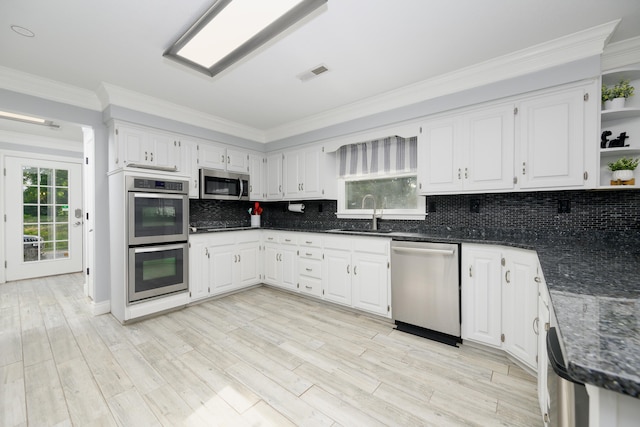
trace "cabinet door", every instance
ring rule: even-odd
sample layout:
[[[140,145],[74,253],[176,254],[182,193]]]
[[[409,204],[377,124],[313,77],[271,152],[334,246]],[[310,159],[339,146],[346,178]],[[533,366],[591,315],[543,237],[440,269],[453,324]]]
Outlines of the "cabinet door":
[[[281,245],[280,248],[280,257],[282,272],[281,280],[280,283],[282,287],[290,289],[297,289],[298,281],[297,250],[295,246]]]
[[[535,331],[538,313],[538,284],[536,280],[538,260],[535,252],[513,249],[509,249],[504,252],[506,264],[504,269],[502,291],[503,302],[502,306],[504,341],[503,348],[512,355],[527,365],[533,370],[537,370],[536,358],[537,354],[537,336]]]
[[[324,154],[321,150],[321,148],[313,148],[305,151],[302,159],[304,163],[300,166],[301,170],[299,172],[302,176],[302,182],[301,189],[304,197],[320,197],[323,195],[321,177],[321,158]]]
[[[324,253],[323,268],[323,294],[324,298],[330,301],[346,305],[351,305],[352,301],[351,290],[351,274],[352,270],[351,261],[351,251],[347,250],[333,249],[325,249]],[[349,247],[349,243],[345,242],[344,247]]]
[[[282,153],[267,156],[267,200],[279,200],[283,198],[283,157]]]
[[[301,188],[303,184],[300,176],[301,174],[299,170],[300,158],[304,154],[300,152],[288,152],[284,154],[283,167],[282,171],[284,192],[284,198],[294,199],[303,192]]]
[[[389,313],[388,283],[389,285],[388,257],[384,256],[355,252],[352,255],[352,262],[353,266],[352,275],[352,303],[354,307],[387,316]]]
[[[150,133],[150,163],[156,167],[169,168],[174,168],[177,170],[179,162],[179,152],[177,144],[177,140],[174,135],[158,132]]]
[[[520,188],[576,187],[584,185],[585,162],[584,157],[584,103],[584,89],[576,88],[549,95],[534,98],[520,103],[518,116],[519,130],[519,139],[517,146],[520,150],[516,157],[516,171],[520,181]]]
[[[236,253],[237,255],[237,263],[234,264],[236,271],[236,276],[234,280],[239,288],[255,285],[259,282],[258,242],[253,243],[248,243],[237,245]]]
[[[234,279],[234,256],[238,257],[234,253],[235,245],[231,244],[230,245],[218,246],[209,246],[208,249],[210,259],[209,272],[211,279],[211,294],[217,294],[229,291],[235,288]]]
[[[461,304],[462,312],[462,338],[497,347],[501,347],[501,251],[483,246],[462,244],[461,269],[462,293]]]
[[[200,167],[205,168],[218,169],[225,170],[227,162],[226,156],[226,152],[225,147],[213,144],[200,144],[199,151],[199,161]]]
[[[244,173],[249,173],[249,156],[247,152],[231,148],[226,149],[227,162],[226,169],[229,171]]]
[[[249,194],[251,200],[257,200],[259,201],[266,200],[266,189],[265,180],[266,176],[265,165],[265,157],[261,155],[250,154],[249,159],[250,185]]]
[[[280,285],[280,278],[282,275],[282,264],[280,260],[280,254],[278,245],[270,244],[265,244],[264,266],[265,282],[269,284],[276,285]]]
[[[419,163],[423,165],[419,171],[420,177],[419,187],[421,194],[428,194],[446,191],[458,190],[462,189],[462,169],[460,165],[460,126],[457,118],[454,117],[430,122],[424,125],[418,146],[419,154]]]
[[[488,109],[484,109],[464,116],[463,122],[464,142],[465,140],[463,167],[464,186],[465,190],[487,190],[510,189],[514,188],[514,157],[514,106],[509,104]]]
[[[547,304],[549,300],[548,295],[544,298],[543,294],[547,292],[546,284],[540,282],[539,287],[540,296],[538,303],[538,323],[539,327],[538,344],[538,366],[537,379],[539,404],[543,419],[548,419],[548,415],[550,411],[550,398],[548,393],[547,384],[548,356],[546,346],[546,340],[547,328],[544,326],[549,324],[550,320],[550,312]]]
[[[188,140],[180,140],[181,152],[181,165],[178,169],[182,175],[189,176],[189,198],[199,198],[199,179],[198,156],[198,146],[197,142]]]
[[[209,296],[209,268],[209,259],[206,247],[206,240],[200,240],[190,239],[192,240],[189,245],[189,295],[191,302]]]
[[[133,127],[119,126],[116,129],[116,139],[118,143],[118,147],[116,151],[119,153],[115,163],[125,166],[130,163],[150,165],[150,145],[148,133],[144,130]]]

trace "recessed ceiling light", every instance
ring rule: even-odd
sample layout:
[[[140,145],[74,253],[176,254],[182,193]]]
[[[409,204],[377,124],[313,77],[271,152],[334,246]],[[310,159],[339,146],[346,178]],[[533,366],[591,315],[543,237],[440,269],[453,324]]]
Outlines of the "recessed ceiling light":
[[[11,25],[10,28],[16,33],[22,36],[26,37],[30,37],[30,38],[35,36],[35,33],[30,30],[27,28],[21,26],[15,25]]]

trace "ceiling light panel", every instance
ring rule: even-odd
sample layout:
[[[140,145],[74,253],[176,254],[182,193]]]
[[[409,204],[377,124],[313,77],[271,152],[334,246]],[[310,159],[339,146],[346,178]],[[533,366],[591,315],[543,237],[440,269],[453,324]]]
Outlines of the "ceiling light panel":
[[[218,0],[198,21],[165,52],[164,56],[212,76],[220,72],[296,23],[328,1],[325,0]]]

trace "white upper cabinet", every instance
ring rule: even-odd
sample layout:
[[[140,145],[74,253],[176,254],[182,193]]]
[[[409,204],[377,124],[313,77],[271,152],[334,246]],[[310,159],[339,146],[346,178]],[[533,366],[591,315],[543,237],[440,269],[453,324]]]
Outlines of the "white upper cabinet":
[[[431,194],[443,192],[454,192],[462,189],[461,171],[459,166],[461,153],[460,128],[460,120],[458,116],[428,122],[423,126],[418,145],[419,169],[418,173],[419,189],[422,194]]]
[[[174,172],[178,170],[180,162],[180,149],[177,137],[172,134],[133,125],[116,123],[112,137],[113,142],[110,146],[110,170],[126,167],[136,167],[148,169],[155,169]]]
[[[322,147],[317,146],[299,150],[288,151],[284,153],[283,166],[282,172],[283,176],[284,198],[290,200],[316,198],[322,198],[325,193],[324,186],[328,183],[322,179],[328,173],[327,166],[329,162],[322,150]],[[335,183],[335,179],[331,181]]]
[[[224,170],[232,172],[249,173],[249,154],[245,151],[212,143],[202,143],[200,146],[200,167],[204,168]]]
[[[513,104],[506,104],[470,113],[464,116],[462,121],[463,155],[463,187],[467,190],[506,190],[514,188],[513,177],[514,136]]]
[[[520,189],[583,187],[588,176],[585,166],[585,144],[595,152],[596,138],[585,138],[585,105],[588,100],[585,88],[579,87],[521,101],[518,106],[518,137],[516,170]]]
[[[266,188],[268,200],[280,200],[284,198],[283,185],[283,167],[284,155],[281,153],[276,153],[267,156],[266,180],[267,188]]]
[[[256,154],[249,154],[249,164],[250,182],[249,195],[250,199],[259,201],[266,200],[267,196],[266,191],[267,191],[266,180],[266,158],[264,155]]]
[[[419,145],[419,186],[422,194],[500,190],[513,189],[513,153],[514,149],[513,118],[513,104],[506,104],[489,108],[485,108],[428,122],[422,128],[422,133]]]
[[[199,166],[198,161],[199,147],[198,142],[193,140],[181,139],[180,144],[181,153],[180,160],[179,172],[184,175],[189,177],[189,198],[199,198]]]
[[[519,190],[593,188],[597,180],[597,104],[594,100],[599,94],[595,80],[518,98],[508,102],[488,104],[428,120],[423,124],[418,146],[418,178],[420,195],[515,191]]]

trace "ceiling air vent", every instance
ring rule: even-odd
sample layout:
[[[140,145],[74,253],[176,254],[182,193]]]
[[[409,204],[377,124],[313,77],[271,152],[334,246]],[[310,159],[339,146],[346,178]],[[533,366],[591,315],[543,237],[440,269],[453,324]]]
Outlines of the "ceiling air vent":
[[[330,71],[329,70],[326,65],[322,64],[302,73],[297,76],[302,82],[305,82],[314,78],[328,71]]]

